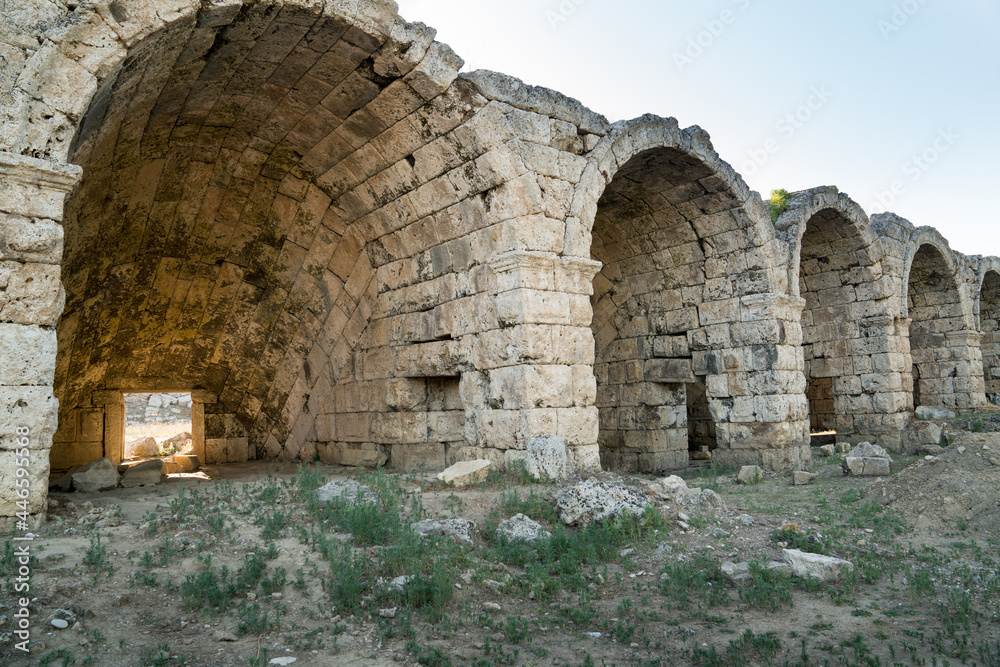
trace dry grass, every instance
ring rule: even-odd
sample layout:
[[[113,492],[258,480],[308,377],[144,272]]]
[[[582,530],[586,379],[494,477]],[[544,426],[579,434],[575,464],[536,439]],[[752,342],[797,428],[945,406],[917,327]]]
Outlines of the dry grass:
[[[133,424],[126,427],[125,434],[126,443],[140,437],[153,437],[159,442],[174,435],[184,432],[191,432],[192,425],[190,419],[185,421],[180,421],[159,423],[137,424]]]

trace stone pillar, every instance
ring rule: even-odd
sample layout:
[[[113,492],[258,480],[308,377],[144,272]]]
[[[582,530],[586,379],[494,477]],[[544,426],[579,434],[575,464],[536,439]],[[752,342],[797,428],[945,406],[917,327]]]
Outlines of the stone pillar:
[[[850,365],[834,381],[838,436],[854,444],[867,441],[881,445],[890,451],[901,451],[901,435],[911,415],[912,385],[907,369],[911,368],[907,335],[910,321],[886,315],[865,318],[858,321],[858,335],[848,342],[848,355],[844,363]]]
[[[955,407],[961,410],[978,410],[986,405],[984,372],[981,344],[982,334],[974,330],[947,332],[946,337],[950,358],[945,369],[951,381],[947,388],[954,396]]]
[[[63,241],[62,218],[65,199],[79,181],[81,168],[0,151],[0,531],[8,532],[17,526],[16,514],[24,508],[18,506],[15,482],[19,468],[27,468],[30,482],[27,507],[30,528],[36,528],[45,520],[51,442],[57,425],[58,404],[52,393],[56,358],[56,325],[65,301],[60,275]],[[26,446],[28,456],[18,456]]]
[[[92,395],[92,403],[96,406],[103,406],[104,421],[103,426],[103,456],[116,463],[120,463],[124,453],[126,417],[124,393],[116,390],[96,391]]]
[[[810,465],[808,408],[802,342],[801,315],[805,300],[781,294],[754,294],[739,299],[739,322],[732,326],[731,348],[705,350],[707,341],[696,341],[702,350],[694,352],[694,374],[705,377],[710,410],[715,416],[718,444],[712,459],[725,465],[758,464],[773,470],[803,469]]]
[[[205,404],[215,404],[219,401],[217,395],[207,390],[194,388],[191,392],[192,403],[191,407],[192,441],[193,453],[198,456],[201,463],[208,463],[206,456]]]
[[[594,343],[590,326],[592,311],[589,299],[594,277],[601,263],[581,258],[562,257],[550,252],[512,251],[491,260],[496,286],[495,302],[500,329],[479,334],[474,355],[475,372],[462,374],[461,395],[465,406],[474,406],[475,421],[467,424],[467,440],[488,456],[503,457],[503,450],[513,450],[509,457],[515,458],[533,436],[557,433],[567,441],[574,464],[581,469],[598,469],[600,465],[598,447],[598,411],[595,406],[596,384],[593,373]]]

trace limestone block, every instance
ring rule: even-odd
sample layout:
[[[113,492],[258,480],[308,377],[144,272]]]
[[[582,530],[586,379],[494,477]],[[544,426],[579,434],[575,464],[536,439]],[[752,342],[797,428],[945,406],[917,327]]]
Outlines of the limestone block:
[[[503,538],[511,542],[518,541],[529,542],[533,542],[539,539],[551,537],[551,533],[545,530],[542,525],[522,513],[518,513],[512,517],[500,523],[497,528],[496,535],[499,538]]]
[[[459,462],[448,468],[437,475],[438,480],[456,487],[462,487],[481,482],[485,480],[488,474],[491,462],[485,459],[480,459],[476,460]]]
[[[795,549],[783,549],[782,554],[783,560],[791,567],[793,576],[804,578],[812,578],[831,583],[839,581],[855,568],[851,562],[838,558],[800,551]]]
[[[178,466],[180,472],[196,472],[201,466],[200,461],[198,456],[193,454],[175,454],[172,458],[173,463]]]
[[[125,444],[125,458],[131,458],[135,457],[142,458],[156,457],[159,452],[159,447],[154,437],[148,436],[133,440]]]
[[[918,406],[914,413],[916,419],[921,420],[944,420],[955,419],[956,415],[953,411],[944,408],[932,406]]]
[[[58,403],[49,387],[9,386],[1,386],[0,391],[0,451],[18,449],[26,447],[31,450],[48,450],[52,442],[57,423]],[[18,427],[28,427],[27,445],[19,440]]]
[[[842,468],[845,475],[862,476],[887,476],[890,472],[891,458],[882,447],[866,442],[862,442],[848,453],[842,461]]]
[[[16,260],[20,262],[36,262],[42,264],[58,264],[62,261],[63,239],[63,227],[52,220],[41,218],[34,218],[0,213],[0,260]],[[0,267],[8,263],[5,261],[0,261]]]
[[[54,380],[56,352],[56,333],[54,329],[31,325],[20,324],[0,323],[0,385],[15,386],[52,386]]]
[[[914,421],[907,424],[902,434],[901,439],[904,450],[908,452],[915,452],[923,447],[940,445],[944,431],[940,425],[931,421]]]
[[[342,452],[340,461],[341,465],[349,466],[372,467],[383,466],[388,460],[388,456],[378,449],[362,449],[351,447],[345,447]]]
[[[556,435],[549,434],[534,437],[528,443],[525,451],[508,450],[505,464],[509,467],[513,461],[522,461],[528,474],[535,479],[542,480],[565,480],[572,472],[569,459],[569,450],[564,439]]]
[[[31,450],[27,457],[17,455],[17,452],[10,450],[0,450],[0,516],[13,516],[24,509],[17,506],[17,501],[22,499],[18,492],[18,479],[28,479],[27,497],[29,513],[45,513],[49,472],[49,461],[46,450]],[[19,476],[17,470],[26,469],[26,477]]]
[[[72,485],[74,490],[82,492],[95,492],[117,487],[119,482],[119,476],[116,465],[107,458],[100,458],[80,467],[72,475]]]
[[[811,484],[816,480],[817,474],[805,471],[795,471],[793,474],[793,485],[797,486]]]
[[[414,472],[422,469],[429,470],[444,468],[446,464],[446,446],[441,443],[427,443],[423,444],[401,444],[391,446],[391,452],[390,463],[393,470],[404,472]]]
[[[131,488],[141,486],[152,486],[160,483],[164,470],[164,462],[159,459],[152,459],[129,466],[121,476],[120,485],[124,488]]]
[[[627,513],[636,516],[641,516],[648,505],[644,494],[623,485],[614,485],[594,479],[588,479],[561,492],[556,498],[556,505],[560,512],[560,518],[566,525],[586,525],[596,521],[615,518]]]
[[[764,480],[764,472],[762,468],[758,466],[752,465],[750,466],[743,466],[737,476],[737,483],[742,484],[756,484]]]

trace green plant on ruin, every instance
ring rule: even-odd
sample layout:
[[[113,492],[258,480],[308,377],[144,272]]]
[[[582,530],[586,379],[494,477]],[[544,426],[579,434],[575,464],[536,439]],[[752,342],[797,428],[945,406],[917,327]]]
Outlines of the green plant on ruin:
[[[788,209],[790,196],[787,190],[783,189],[777,189],[771,191],[769,202],[770,215],[772,223],[776,223],[780,216]]]

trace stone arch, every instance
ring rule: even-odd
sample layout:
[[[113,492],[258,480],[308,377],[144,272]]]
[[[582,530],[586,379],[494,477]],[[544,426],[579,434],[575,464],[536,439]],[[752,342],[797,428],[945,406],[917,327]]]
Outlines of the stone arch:
[[[806,299],[802,317],[804,354],[812,429],[819,431],[836,430],[838,436],[854,441],[865,440],[877,441],[894,448],[898,446],[900,432],[906,419],[907,399],[904,389],[905,351],[894,316],[895,284],[883,268],[884,248],[862,208],[848,196],[829,186],[792,194],[788,208],[774,224],[780,236],[788,241],[790,249],[789,282],[793,294]]]
[[[475,114],[485,101],[455,78],[462,62],[423,25],[402,22],[391,3],[347,6],[276,0],[264,3],[180,3],[169,10],[141,1],[118,3],[117,11],[82,9],[64,35],[36,53],[26,72],[45,72],[23,102],[28,123],[38,109],[57,109],[73,133],[22,132],[11,151],[83,165],[83,180],[66,206],[63,277],[67,306],[60,322],[55,392],[63,401],[54,457],[64,464],[95,453],[81,446],[79,420],[96,409],[98,392],[180,387],[205,390],[219,399],[205,406],[206,452],[209,461],[238,461],[253,457],[381,463],[400,445],[463,443],[457,385],[462,366],[454,354],[437,364],[415,360],[411,348],[442,338],[412,292],[412,278],[392,274],[404,260],[428,254],[453,239],[437,229],[418,237],[413,227],[456,218],[476,212],[460,205],[466,193],[494,188],[496,179],[467,177],[459,168],[491,146],[458,147],[441,139]],[[432,279],[454,264],[437,262]],[[404,447],[396,460],[409,461]]]
[[[959,262],[946,241],[936,230],[924,227],[913,231],[905,260],[901,310],[909,322],[909,349],[912,384],[912,404],[914,408],[923,405],[941,406],[954,409],[969,409],[982,405],[984,393],[979,335],[974,328],[974,317],[967,286],[958,276]]]
[[[1000,405],[1000,260],[991,258],[983,262],[978,281],[978,298],[976,303],[977,311],[978,329],[982,336],[980,343],[983,360],[983,369],[987,401],[994,405]]]
[[[654,470],[685,465],[688,457],[687,386],[703,381],[714,427],[718,460],[765,462],[779,468],[801,463],[807,428],[798,341],[798,300],[781,295],[788,281],[780,260],[781,248],[760,199],[716,153],[701,128],[679,129],[675,120],[646,116],[616,126],[591,152],[568,217],[564,254],[588,257],[601,263],[592,298],[595,359],[602,463],[627,469]],[[751,396],[750,385],[773,395],[768,398]]]

